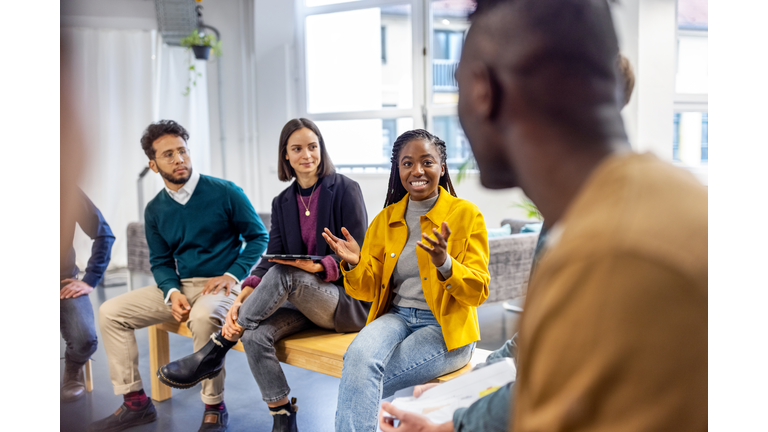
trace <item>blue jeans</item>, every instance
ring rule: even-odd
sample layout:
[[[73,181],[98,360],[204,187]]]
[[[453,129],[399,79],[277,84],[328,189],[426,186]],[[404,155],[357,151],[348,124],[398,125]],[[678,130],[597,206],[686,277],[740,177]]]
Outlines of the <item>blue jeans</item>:
[[[87,362],[91,355],[96,351],[98,343],[96,334],[93,310],[88,295],[82,295],[80,297],[60,300],[60,328],[61,334],[66,344],[65,353],[65,357],[66,361],[81,365]],[[67,284],[61,284],[61,287]]]
[[[395,391],[411,386],[425,383],[433,379],[461,368],[470,361],[475,342],[451,351],[447,350],[440,327],[430,310],[392,306],[391,310],[363,328],[345,353],[336,414],[336,431],[359,431],[376,432],[380,400],[393,395]]]
[[[237,323],[245,329],[241,337],[251,371],[259,387],[265,402],[276,402],[288,396],[290,389],[277,357],[274,345],[279,340],[315,325],[330,330],[334,330],[334,316],[339,297],[339,288],[332,283],[323,281],[318,276],[292,266],[277,264],[269,269],[259,284],[243,303],[238,312]]]

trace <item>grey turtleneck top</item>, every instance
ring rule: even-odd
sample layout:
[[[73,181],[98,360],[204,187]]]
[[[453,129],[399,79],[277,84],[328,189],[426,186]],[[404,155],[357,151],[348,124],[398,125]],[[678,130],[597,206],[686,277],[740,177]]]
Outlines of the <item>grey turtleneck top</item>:
[[[420,218],[431,210],[439,197],[438,196],[420,201],[414,201],[409,198],[405,214],[405,219],[408,230],[408,237],[405,245],[398,259],[393,272],[393,286],[396,294],[392,304],[402,307],[408,307],[426,310],[430,309],[425,300],[420,278],[416,253],[418,247],[417,242],[421,240],[421,233]],[[448,256],[445,263],[437,269],[446,280],[451,276],[452,260]],[[429,236],[434,237],[430,231]]]

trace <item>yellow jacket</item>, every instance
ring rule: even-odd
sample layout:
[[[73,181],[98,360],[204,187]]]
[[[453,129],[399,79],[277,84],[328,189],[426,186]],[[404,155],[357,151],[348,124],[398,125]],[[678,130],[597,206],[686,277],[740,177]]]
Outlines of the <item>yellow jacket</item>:
[[[443,281],[426,251],[417,247],[418,268],[426,302],[441,327],[446,346],[450,351],[480,339],[476,308],[487,299],[490,276],[488,268],[489,256],[489,247],[484,219],[478,208],[471,202],[453,197],[440,186],[439,196],[433,208],[421,218],[421,231],[432,236],[432,228],[439,229],[444,220],[452,231],[447,244],[447,252],[452,261],[452,277]],[[353,298],[372,303],[366,325],[388,311],[393,297],[391,277],[396,263],[407,241],[408,229],[405,220],[405,212],[409,196],[407,194],[402,200],[383,209],[369,226],[361,252],[360,262],[354,269],[347,271],[347,263],[342,261],[341,266],[346,292]]]

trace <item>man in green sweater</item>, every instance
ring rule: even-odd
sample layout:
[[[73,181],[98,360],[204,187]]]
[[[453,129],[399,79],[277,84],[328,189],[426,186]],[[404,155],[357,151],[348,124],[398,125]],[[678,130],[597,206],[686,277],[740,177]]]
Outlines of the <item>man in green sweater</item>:
[[[193,351],[201,349],[212,335],[220,330],[227,312],[239,292],[240,282],[265,250],[268,242],[268,233],[242,189],[231,182],[193,172],[187,141],[190,136],[182,126],[171,120],[162,120],[149,126],[141,139],[142,147],[149,159],[149,167],[164,178],[165,187],[145,208],[145,229],[154,279],[157,284],[126,293],[104,303],[99,310],[99,322],[115,393],[124,395],[124,404],[113,414],[90,425],[89,431],[120,431],[136,425],[152,422],[157,418],[155,408],[144,392],[138,369],[138,354],[134,330],[173,319],[186,323],[193,335]],[[201,399],[206,404],[200,431],[225,431],[228,423],[228,415],[223,401],[224,371],[218,375],[202,381]]]

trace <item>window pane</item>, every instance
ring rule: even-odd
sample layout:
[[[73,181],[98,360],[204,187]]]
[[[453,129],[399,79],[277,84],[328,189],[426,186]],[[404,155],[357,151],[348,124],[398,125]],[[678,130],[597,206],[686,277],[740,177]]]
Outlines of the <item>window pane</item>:
[[[398,136],[404,132],[413,129],[413,118],[407,118],[328,121],[317,121],[316,123],[323,135],[326,146],[331,158],[336,166],[341,167],[348,165],[362,166],[369,165],[378,165],[389,170],[392,147],[393,143]]]
[[[673,142],[673,160],[691,166],[708,163],[708,113],[696,112],[682,112],[678,113],[674,113]]]
[[[678,38],[678,51],[676,81],[676,93],[700,94],[704,94],[708,93],[708,38],[704,32],[702,35],[685,35],[681,34]]]
[[[446,143],[447,160],[449,168],[456,168],[473,155],[469,143],[460,125],[458,116],[437,116],[433,118],[433,128],[432,133],[441,139]]]
[[[466,31],[469,27],[467,16],[475,7],[473,0],[433,0],[431,4],[433,18],[432,47],[431,52],[432,60],[432,102],[436,104],[457,103],[458,97],[458,88],[454,76],[455,71],[459,61]]]
[[[403,5],[308,16],[306,22],[307,106],[308,111],[314,113],[372,110],[390,107],[397,108],[411,108],[413,104],[413,84],[411,14],[410,5]]]
[[[678,0],[678,26],[680,29],[695,30],[708,30],[708,0]]]

